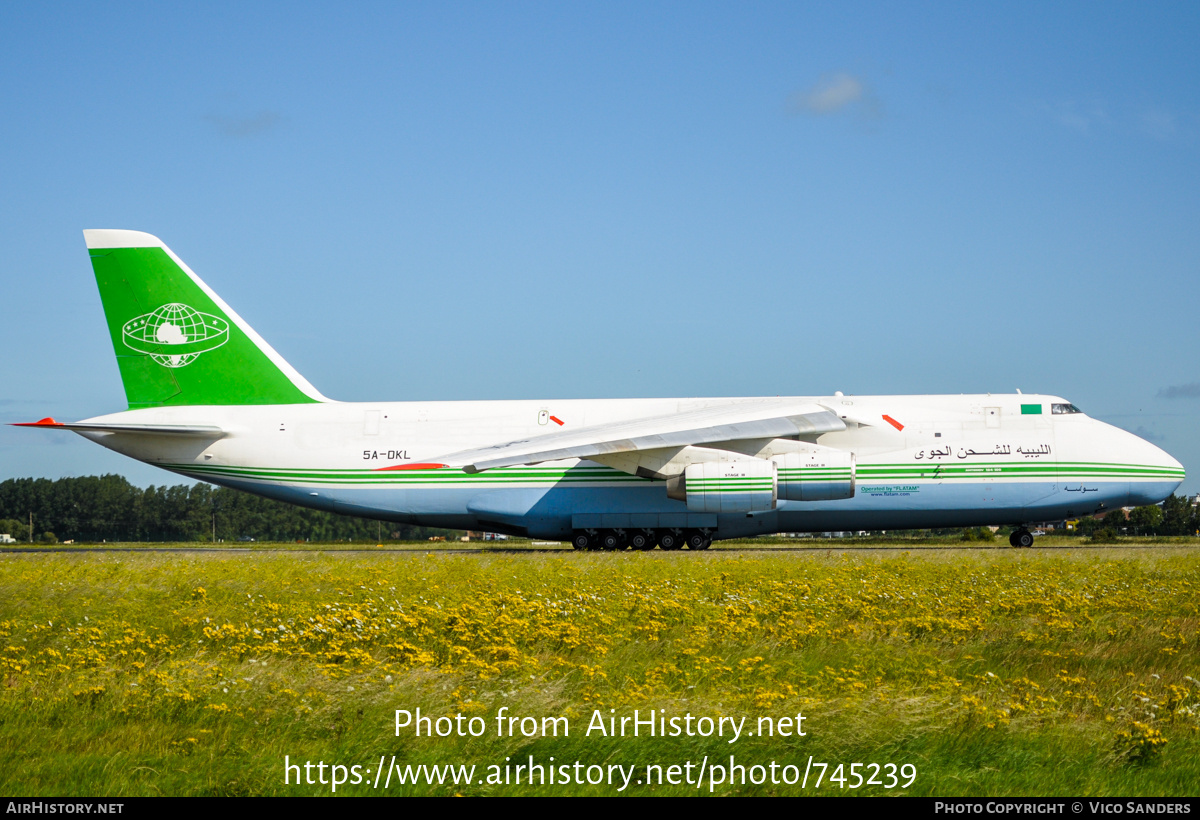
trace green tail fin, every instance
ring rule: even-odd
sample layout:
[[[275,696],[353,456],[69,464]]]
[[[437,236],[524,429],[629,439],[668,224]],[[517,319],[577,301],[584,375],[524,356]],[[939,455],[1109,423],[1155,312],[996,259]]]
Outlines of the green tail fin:
[[[130,409],[159,406],[210,405],[293,404],[327,400],[298,373],[156,237],[142,232],[118,230],[85,230],[85,236]]]

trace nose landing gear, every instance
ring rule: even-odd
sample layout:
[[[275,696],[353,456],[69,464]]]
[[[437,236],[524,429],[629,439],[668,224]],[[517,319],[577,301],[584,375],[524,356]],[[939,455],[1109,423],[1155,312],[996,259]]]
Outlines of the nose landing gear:
[[[1029,548],[1033,546],[1034,542],[1034,537],[1031,532],[1022,526],[1013,532],[1009,538],[1010,545],[1015,548]]]

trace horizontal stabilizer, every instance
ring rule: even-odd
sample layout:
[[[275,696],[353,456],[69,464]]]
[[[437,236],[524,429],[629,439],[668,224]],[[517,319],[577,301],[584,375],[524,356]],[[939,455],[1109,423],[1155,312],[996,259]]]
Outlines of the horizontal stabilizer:
[[[227,434],[221,427],[207,425],[132,424],[128,423],[91,423],[87,422],[61,423],[47,417],[36,422],[11,424],[17,426],[70,430],[79,433],[93,432],[166,436],[193,436],[213,438],[222,438]]]

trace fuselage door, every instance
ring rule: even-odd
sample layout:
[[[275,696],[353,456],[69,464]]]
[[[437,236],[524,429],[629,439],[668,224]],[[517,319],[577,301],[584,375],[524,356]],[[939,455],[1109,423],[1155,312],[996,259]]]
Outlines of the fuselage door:
[[[376,436],[380,434],[381,418],[381,410],[366,410],[364,416],[364,435],[369,436]]]

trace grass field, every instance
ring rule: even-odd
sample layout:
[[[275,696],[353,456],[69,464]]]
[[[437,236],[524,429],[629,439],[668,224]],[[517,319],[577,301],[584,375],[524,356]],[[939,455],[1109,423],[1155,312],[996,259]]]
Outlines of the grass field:
[[[447,554],[416,546],[408,552],[11,553],[0,556],[0,793],[12,795],[329,794],[331,785],[285,784],[284,760],[360,767],[361,783],[339,784],[337,794],[614,794],[621,783],[515,785],[511,768],[520,762],[638,767],[624,794],[697,793],[696,784],[639,783],[649,766],[709,767],[704,794],[1195,795],[1200,787],[1200,549],[1178,544],[1131,549],[895,549],[843,552],[835,542],[809,550],[594,554],[551,551]],[[636,711],[664,717],[747,718],[741,737],[584,735],[595,712],[618,721]],[[398,764],[475,764],[474,783],[373,786],[380,757]],[[415,737],[411,727],[395,732],[396,709],[477,719],[482,736]],[[729,756],[742,766],[792,765],[812,772],[806,785],[730,781]],[[852,763],[910,765],[916,773],[908,789],[865,783],[853,789]],[[496,715],[568,719],[569,737],[525,737],[518,724],[498,735]],[[758,718],[777,719],[803,714],[805,736],[760,736]],[[830,764],[818,789],[809,760]],[[714,762],[726,766],[725,782],[713,784]],[[491,765],[502,782],[486,783]]]

